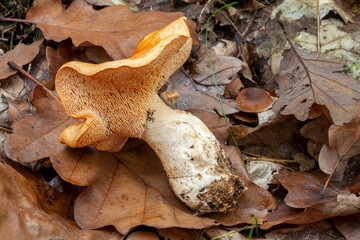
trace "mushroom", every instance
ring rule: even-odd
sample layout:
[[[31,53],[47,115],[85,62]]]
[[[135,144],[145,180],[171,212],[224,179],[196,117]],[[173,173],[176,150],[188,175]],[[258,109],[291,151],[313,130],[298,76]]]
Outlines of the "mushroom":
[[[78,148],[91,145],[100,150],[115,152],[121,150],[129,136],[142,139],[149,144],[158,156],[169,179],[170,185],[176,196],[190,208],[196,210],[198,214],[213,212],[226,212],[236,207],[240,196],[247,188],[232,166],[226,153],[221,147],[218,141],[204,123],[190,113],[171,109],[160,99],[157,92],[171,74],[183,65],[190,53],[192,42],[184,17],[173,22],[164,28],[146,36],[140,41],[131,58],[97,64],[91,64],[79,62],[69,62],[62,66],[56,76],[56,89],[67,114],[77,119],[85,120],[64,130],[60,137],[60,141],[73,148]]]
[[[239,93],[236,99],[237,104],[240,110],[244,111],[245,112],[250,112],[255,113],[262,112],[266,110],[270,109],[274,102],[273,97],[271,97],[269,93],[263,89],[254,87],[250,87],[243,90]]]
[[[248,113],[253,114],[253,113],[257,114],[258,123],[256,127],[251,127],[240,125],[232,126],[231,128],[233,131],[235,139],[241,139],[256,131],[265,126],[272,124],[281,120],[281,116],[270,109],[272,106],[276,98],[270,95],[270,93],[260,88],[254,87],[250,87],[241,91],[238,95],[236,99],[237,104],[238,108],[242,111],[241,114],[245,114]],[[244,116],[239,115],[235,118],[240,118],[244,119]]]

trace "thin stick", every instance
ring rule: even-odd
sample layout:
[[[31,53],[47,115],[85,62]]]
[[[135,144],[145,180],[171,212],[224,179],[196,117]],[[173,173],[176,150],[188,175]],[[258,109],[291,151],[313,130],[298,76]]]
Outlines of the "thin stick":
[[[346,155],[352,147],[354,145],[350,145],[343,155],[341,156],[335,165],[324,186],[322,192],[320,194],[320,198],[324,198],[326,189],[329,183],[329,182],[337,168],[343,159],[344,159]]]
[[[321,0],[317,0],[317,51],[319,52],[321,51],[320,38],[320,5],[319,1]]]
[[[243,33],[242,32],[241,37],[244,38],[247,33],[250,29],[250,28],[253,23],[255,18],[258,11],[258,9],[256,9],[251,19]]]
[[[51,95],[49,96],[51,96],[59,102],[61,103],[60,99],[53,94],[51,90],[50,90],[44,85],[19,66],[13,62],[11,61],[9,61],[8,64],[11,68],[20,72],[36,84],[39,85]]]
[[[6,21],[15,22],[26,23],[31,24],[35,24],[37,23],[27,20],[23,19],[9,18],[0,18],[0,21]]]
[[[2,131],[7,133],[11,133],[14,131],[12,129],[7,127],[3,126],[0,125],[0,131]]]

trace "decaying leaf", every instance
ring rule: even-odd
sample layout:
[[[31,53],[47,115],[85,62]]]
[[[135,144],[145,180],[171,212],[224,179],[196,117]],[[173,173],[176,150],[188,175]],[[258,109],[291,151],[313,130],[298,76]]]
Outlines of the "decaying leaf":
[[[329,137],[329,145],[323,145],[319,155],[319,165],[322,171],[328,174],[330,174],[336,164],[341,158],[341,162],[337,168],[334,175],[334,179],[340,180],[343,176],[345,169],[347,163],[350,158],[360,153],[360,104],[357,104],[353,119],[348,123],[343,126],[338,126],[334,124],[330,126],[328,133]]]
[[[83,52],[79,51],[73,50],[73,48],[67,41],[63,41],[58,45],[56,50],[50,47],[46,47],[46,58],[48,62],[48,68],[51,82],[50,86],[51,85],[55,86],[55,77],[58,71],[62,65],[70,61],[78,61],[99,64],[97,63],[102,63],[107,61],[111,61],[113,60],[106,52],[102,47],[98,46],[87,46]]]
[[[68,211],[71,206],[72,196],[63,192],[55,196],[50,197],[52,194],[43,188],[51,185],[40,177],[25,171],[21,173],[8,165],[0,163],[0,206],[1,216],[0,235],[10,240],[15,239],[92,239],[122,239],[121,235],[117,233],[104,230],[83,230],[78,227],[75,222],[71,219]],[[46,198],[46,194],[51,195]]]
[[[272,239],[285,240],[290,239],[294,240],[313,239],[339,240],[346,240],[341,236],[342,235],[335,230],[332,225],[324,221],[312,224],[302,225],[297,227],[287,228],[278,229],[266,234],[266,239]]]
[[[289,191],[285,199],[285,203],[289,206],[296,208],[304,208],[312,206],[320,203],[331,202],[335,202],[338,195],[342,192],[348,190],[341,190],[340,185],[336,185],[335,183],[331,182],[328,186],[325,197],[323,198],[320,197],[320,192],[321,194],[326,179],[325,179],[313,174],[305,172],[291,172],[284,169],[281,169],[278,174],[273,177],[280,181],[281,185],[285,187]]]
[[[314,103],[327,106],[334,123],[338,125],[342,125],[348,122],[352,119],[357,101],[360,97],[360,86],[353,78],[341,73],[346,60],[330,57],[321,53],[310,52],[296,48],[296,52],[292,49],[284,52],[284,58],[281,64],[281,71],[279,75],[279,90],[276,92],[279,98],[273,106],[273,110],[284,115],[294,114],[296,118],[302,121],[308,119],[310,108]]]
[[[133,10],[137,11],[137,9],[134,5],[130,4],[123,0],[86,0],[88,3],[97,6],[108,6],[119,5],[123,5],[128,7]]]
[[[337,229],[339,231],[344,235],[347,240],[355,240],[360,239],[360,222],[358,218],[351,216],[347,216],[345,217],[336,217],[331,219],[331,222]]]
[[[313,158],[318,159],[319,154],[321,149],[324,144],[328,145],[329,142],[328,137],[328,130],[331,124],[324,116],[321,116],[311,121],[303,126],[300,130],[300,134],[304,137],[309,139],[307,143],[307,151]]]
[[[54,0],[38,0],[32,9],[27,12],[27,20],[34,22],[42,31],[46,39],[60,42],[70,37],[74,45],[78,46],[89,41],[92,45],[102,46],[113,59],[119,59],[131,57],[133,51],[141,38],[150,33],[166,26],[166,25],[184,15],[178,12],[170,13],[152,11],[140,13],[133,13],[129,8],[120,5],[107,7],[97,11],[93,9],[91,5],[82,0],[74,0],[70,6],[64,11],[61,2]]]
[[[274,179],[278,178],[280,182],[288,191],[288,193],[285,199],[286,207],[284,204],[280,204],[278,209],[269,215],[268,220],[261,228],[266,229],[281,223],[294,224],[306,224],[316,222],[328,218],[336,216],[345,216],[360,212],[360,198],[354,194],[349,192],[350,187],[341,187],[333,182],[330,182],[326,191],[324,199],[319,197],[325,182],[325,177],[321,178],[314,174],[310,173],[292,172],[282,169],[279,174],[274,176]]]
[[[303,214],[304,210],[303,208],[293,208],[284,203],[278,204],[277,209],[269,214],[267,218],[267,221],[263,223],[264,224],[259,227],[262,229],[267,229],[285,222],[289,220],[297,218]]]
[[[131,233],[125,238],[128,240],[159,240],[159,238],[156,234],[152,232],[140,231],[136,231]]]
[[[349,22],[353,22],[352,16],[345,11],[337,4],[335,0],[320,0],[316,1],[310,0],[285,0],[273,10],[272,15],[273,19],[277,14],[281,13],[280,18],[283,21],[288,20],[286,21],[291,21],[298,20],[305,16],[306,17],[312,17],[316,18],[317,14],[317,5],[319,2],[320,10],[319,15],[320,19],[324,18],[330,11],[334,11],[341,16],[343,20],[347,23]]]
[[[13,75],[18,72],[16,71],[11,68],[6,64],[10,61],[14,61],[17,65],[22,66],[29,63],[30,62],[34,59],[39,52],[39,46],[43,43],[43,39],[37,41],[30,45],[20,44],[19,44],[12,50],[8,52],[3,56],[0,59],[0,80],[3,79],[7,78],[12,75]]]
[[[203,86],[199,85],[193,80],[191,76],[187,76],[181,71],[177,71],[169,78],[167,91],[171,91],[176,90],[180,96],[173,107],[181,110],[194,109],[200,109],[212,112],[222,113],[221,106],[218,99],[216,92],[216,88],[213,86]],[[223,107],[224,107],[225,114],[230,114],[235,113],[239,111],[237,107],[235,99],[226,99],[222,98]],[[224,86],[221,86],[220,89],[224,90]]]

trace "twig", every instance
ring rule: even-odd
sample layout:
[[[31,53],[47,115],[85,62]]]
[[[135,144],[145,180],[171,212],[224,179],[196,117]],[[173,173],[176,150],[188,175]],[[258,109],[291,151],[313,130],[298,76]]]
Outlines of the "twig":
[[[8,18],[0,18],[0,21],[6,21],[15,22],[26,23],[31,24],[35,24],[37,23],[24,19]]]
[[[250,21],[244,31],[241,35],[241,36],[243,39],[249,30],[254,21],[255,18],[258,11],[258,9],[256,9]]]
[[[325,184],[321,193],[320,194],[320,198],[324,198],[326,189],[328,185],[330,180],[335,172],[340,163],[342,162],[346,155],[352,147],[352,146],[351,144],[342,156],[341,156],[335,165],[328,178]]]
[[[4,126],[0,125],[0,131],[2,131],[7,133],[11,133],[14,131],[12,129]]]
[[[245,161],[264,161],[276,163],[294,164],[300,164],[294,160],[280,159],[270,158],[265,156],[261,156],[261,155],[248,152],[242,150],[242,153],[246,153],[245,154],[253,157],[249,157],[245,158]]]
[[[44,85],[36,79],[23,69],[19,66],[13,62],[11,61],[9,61],[8,64],[11,68],[20,72],[27,77],[36,84],[39,85],[51,95],[49,96],[51,96],[59,102],[61,103],[61,102],[58,97],[57,97],[53,94],[51,90],[50,90]]]
[[[320,38],[320,2],[319,4],[320,0],[317,0],[317,51],[319,52],[321,51]]]

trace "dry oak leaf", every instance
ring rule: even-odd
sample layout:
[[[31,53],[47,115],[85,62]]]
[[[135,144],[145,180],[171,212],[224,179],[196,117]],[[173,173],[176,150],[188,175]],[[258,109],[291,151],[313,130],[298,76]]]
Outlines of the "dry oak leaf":
[[[312,173],[300,172],[290,172],[282,168],[277,176],[275,174],[274,179],[279,181],[288,191],[285,202],[288,207],[282,204],[279,207],[275,212],[269,215],[268,220],[261,228],[266,229],[279,224],[306,224],[316,222],[330,217],[339,216],[345,216],[360,212],[360,198],[354,194],[349,192],[349,187],[340,187],[331,181],[328,186],[324,198],[320,198],[320,194],[323,188],[326,179],[318,176]]]
[[[80,194],[76,201],[74,208],[76,222],[83,228],[92,229],[114,224],[119,232],[125,234],[131,229],[139,225],[146,225],[158,228],[178,227],[193,228],[202,228],[217,224],[215,220],[207,218],[201,218],[194,216],[192,211],[188,209],[174,196],[160,162],[155,153],[148,147],[144,147],[138,150],[113,154],[98,151],[91,148],[77,149],[72,149],[59,142],[59,137],[63,129],[78,122],[65,114],[62,105],[55,100],[37,96],[32,102],[38,109],[36,114],[22,119],[14,124],[13,133],[6,136],[4,147],[8,157],[19,162],[30,162],[49,157],[55,169],[63,179],[73,184],[81,186],[89,186],[86,190]]]
[[[347,192],[347,189],[341,189],[340,185],[336,185],[335,183],[331,181],[328,186],[325,193],[325,197],[320,198],[320,194],[322,191],[326,179],[318,176],[312,173],[302,172],[291,172],[284,169],[280,169],[278,174],[274,176],[274,180],[280,182],[280,184],[288,190],[288,193],[284,200],[287,205],[291,207],[298,208],[304,208],[312,206],[318,204],[328,202],[336,202],[337,196],[342,192]]]
[[[331,125],[328,131],[329,139],[329,145],[323,145],[320,152],[318,161],[321,170],[327,174],[330,174],[337,162],[341,159],[341,161],[334,174],[333,178],[337,180],[341,180],[347,164],[351,157],[360,154],[360,104],[357,104],[353,119],[349,122],[343,126]]]
[[[68,210],[72,200],[63,194],[57,200],[52,198],[50,203],[41,191],[41,186],[48,185],[42,177],[32,174],[25,170],[20,172],[8,165],[0,163],[0,210],[1,214],[0,219],[0,236],[9,240],[22,239],[71,239],[75,240],[84,239],[94,240],[99,239],[123,239],[119,233],[102,230],[83,230],[79,228],[73,220],[67,218]],[[57,204],[56,201],[63,201],[68,198],[67,203]]]
[[[156,11],[137,13],[124,6],[119,5],[107,7],[100,10],[96,10],[84,0],[74,0],[68,8],[64,9],[60,1],[54,0],[37,0],[33,8],[29,10],[26,16],[27,20],[37,24],[42,31],[46,39],[60,42],[70,37],[74,45],[77,46],[89,42],[92,44],[103,47],[112,58],[116,60],[130,57],[138,42],[146,35],[164,27],[173,21],[183,16],[181,12],[168,13]]]
[[[43,39],[42,39],[35,42],[30,45],[26,45],[21,43],[17,45],[14,49],[8,52],[3,56],[0,59],[0,80],[3,79],[8,78],[8,77],[17,73],[17,70],[14,70],[7,65],[8,62],[11,61],[15,62],[17,65],[22,66],[29,63],[30,62],[34,59],[39,52],[40,50],[39,48],[43,41]]]
[[[281,63],[281,70],[279,76],[279,88],[276,92],[279,98],[275,103],[272,108],[275,112],[279,112],[284,115],[294,114],[296,118],[302,121],[308,119],[311,107],[314,103],[327,106],[334,123],[338,125],[342,125],[348,122],[352,119],[355,107],[360,97],[360,85],[352,78],[340,72],[344,69],[345,60],[328,56],[324,54],[316,52],[311,52],[294,48],[284,52],[284,58]]]
[[[21,162],[35,161],[42,158],[49,157],[55,169],[63,179],[73,184],[81,186],[89,186],[77,198],[74,208],[76,222],[83,228],[98,228],[108,225],[114,225],[118,231],[124,234],[137,225],[146,225],[161,228],[178,227],[199,229],[219,224],[232,225],[242,223],[252,223],[254,216],[259,216],[259,224],[266,218],[268,211],[276,209],[276,203],[270,193],[249,181],[249,187],[240,200],[239,208],[228,214],[212,214],[210,218],[194,216],[192,211],[187,208],[176,198],[171,189],[160,161],[152,150],[146,145],[117,153],[100,152],[92,148],[74,149],[69,148],[59,142],[59,136],[62,130],[76,121],[68,117],[63,110],[61,105],[55,100],[42,97],[38,97],[33,100],[38,109],[37,113],[29,117],[20,120],[13,126],[14,132],[6,136],[5,145],[5,153],[12,159]],[[238,157],[230,157],[242,177],[247,175]]]
[[[289,239],[294,240],[315,239],[338,240],[345,240],[340,233],[335,230],[332,225],[324,221],[320,221],[312,224],[301,225],[297,227],[281,228],[270,232],[265,235],[266,239],[274,239],[285,240]]]

